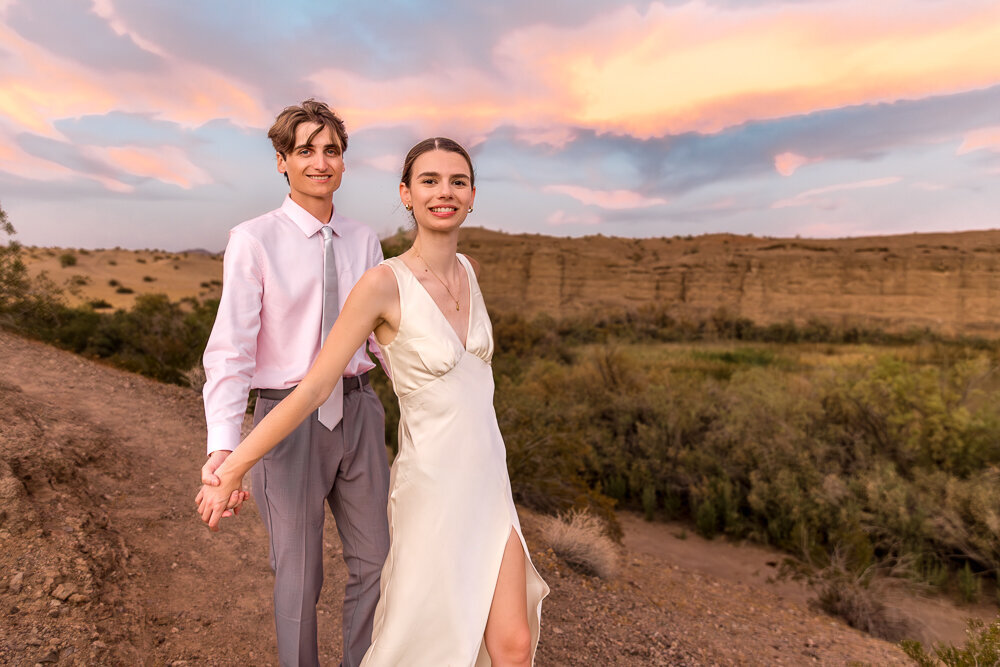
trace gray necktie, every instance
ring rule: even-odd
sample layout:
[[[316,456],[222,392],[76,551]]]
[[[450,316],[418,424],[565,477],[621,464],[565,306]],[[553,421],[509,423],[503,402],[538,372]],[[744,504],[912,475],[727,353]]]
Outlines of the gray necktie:
[[[327,223],[320,228],[323,237],[324,257],[324,272],[322,326],[321,341],[325,341],[333,324],[339,314],[338,276],[333,247],[333,233]],[[319,408],[319,421],[329,429],[333,430],[341,420],[343,412],[343,380],[339,379],[332,393]]]

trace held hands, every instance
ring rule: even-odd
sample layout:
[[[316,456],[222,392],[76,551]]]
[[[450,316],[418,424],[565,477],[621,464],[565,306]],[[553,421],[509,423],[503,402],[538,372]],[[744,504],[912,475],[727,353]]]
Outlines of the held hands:
[[[231,452],[223,450],[217,450],[211,454],[201,471],[202,481],[204,485],[197,495],[195,501],[198,506],[197,510],[203,521],[208,524],[210,530],[219,531],[219,522],[223,518],[237,515],[244,501],[249,497],[249,493],[242,489],[242,479],[233,479],[229,476],[222,474],[219,468]]]

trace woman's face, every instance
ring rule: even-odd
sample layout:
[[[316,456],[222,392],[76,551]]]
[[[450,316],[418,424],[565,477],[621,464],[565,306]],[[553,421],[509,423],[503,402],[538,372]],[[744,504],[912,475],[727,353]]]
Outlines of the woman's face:
[[[457,153],[441,150],[433,150],[420,155],[414,162],[409,186],[400,184],[400,196],[404,205],[411,206],[414,217],[418,226],[443,231],[456,228],[462,224],[474,202],[475,190],[471,183],[469,166],[464,157]]]

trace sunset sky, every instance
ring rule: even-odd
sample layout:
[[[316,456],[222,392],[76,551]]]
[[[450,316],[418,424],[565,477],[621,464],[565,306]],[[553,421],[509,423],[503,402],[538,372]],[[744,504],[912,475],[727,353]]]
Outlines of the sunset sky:
[[[1000,3],[995,0],[705,0],[689,2],[616,2],[609,0],[474,2],[385,0],[381,2],[204,0],[0,0],[0,200],[23,243],[38,245],[221,250],[233,225],[279,206],[286,189],[265,131],[281,108],[311,96],[328,101],[345,119],[350,135],[345,182],[334,198],[338,210],[386,234],[407,223],[398,199],[398,171],[407,148],[425,136],[447,135],[468,145],[477,169],[477,205],[467,224],[507,231],[563,235],[665,236],[719,232],[779,236],[829,237],[1000,228]]]

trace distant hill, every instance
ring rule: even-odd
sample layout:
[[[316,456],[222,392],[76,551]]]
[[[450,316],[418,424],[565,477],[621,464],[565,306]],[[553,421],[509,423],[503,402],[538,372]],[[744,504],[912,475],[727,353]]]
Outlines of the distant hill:
[[[801,323],[814,318],[840,325],[862,324],[897,331],[919,326],[945,334],[995,336],[1000,327],[1000,230],[818,240],[765,238],[723,234],[645,239],[606,237],[561,238],[534,234],[509,234],[477,228],[465,228],[459,248],[482,263],[481,286],[491,310],[549,314],[557,318],[600,310],[619,311],[650,306],[665,307],[673,316],[698,321],[721,312],[763,324],[790,321]],[[45,270],[58,284],[80,275],[90,282],[77,286],[77,301],[102,299],[116,307],[130,307],[136,294],[165,291],[173,300],[185,296],[218,297],[222,270],[221,255],[123,250],[76,251],[76,265],[61,266],[61,249],[29,248],[27,259],[32,274]],[[119,292],[122,285],[134,292]]]
[[[995,336],[1000,327],[1000,230],[820,240],[763,238],[722,234],[680,238],[632,239],[608,237],[561,238],[526,234],[508,234],[473,228],[464,230],[460,249],[477,258],[483,265],[481,285],[490,309],[546,312],[555,317],[582,314],[596,309],[619,310],[655,305],[666,307],[675,317],[701,320],[721,311],[762,324],[789,321],[804,322],[814,317],[835,324],[863,324],[894,330],[923,327],[942,333]]]

